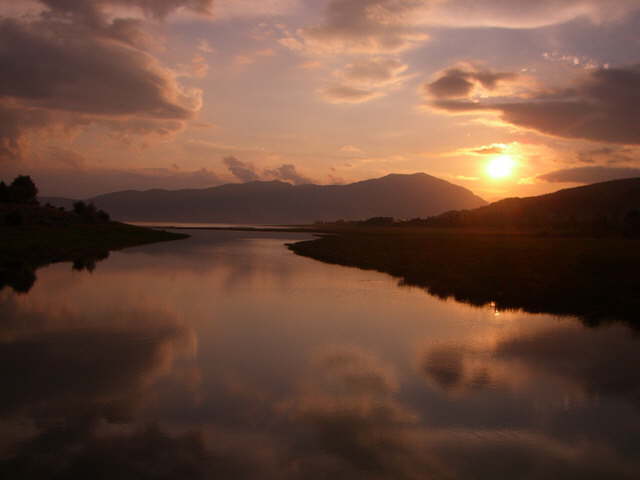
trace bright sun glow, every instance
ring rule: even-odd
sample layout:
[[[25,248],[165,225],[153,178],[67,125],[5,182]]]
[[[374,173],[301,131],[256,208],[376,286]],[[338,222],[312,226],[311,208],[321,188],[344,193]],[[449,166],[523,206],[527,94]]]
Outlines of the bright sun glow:
[[[509,155],[501,155],[490,160],[486,167],[486,172],[488,176],[494,179],[500,179],[508,177],[511,175],[516,163],[513,158]]]

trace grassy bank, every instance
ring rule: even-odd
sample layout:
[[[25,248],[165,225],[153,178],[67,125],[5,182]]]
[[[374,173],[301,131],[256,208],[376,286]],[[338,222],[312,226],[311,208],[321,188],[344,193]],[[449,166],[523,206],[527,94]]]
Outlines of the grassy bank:
[[[114,222],[85,224],[81,223],[50,226],[44,225],[0,226],[0,288],[8,285],[19,291],[28,291],[35,280],[35,269],[54,262],[67,261],[74,262],[74,268],[93,268],[95,262],[107,257],[110,251],[143,244],[187,238],[187,235],[155,230]]]
[[[578,315],[595,322],[616,317],[640,323],[640,241],[619,237],[602,238],[576,237],[546,237],[526,235],[421,229],[349,229],[314,240],[295,243],[288,247],[296,253],[326,262],[380,271],[399,277],[403,283],[423,287],[430,293],[443,298],[450,298],[476,305],[484,305],[494,301],[498,309],[523,309],[527,312]]]

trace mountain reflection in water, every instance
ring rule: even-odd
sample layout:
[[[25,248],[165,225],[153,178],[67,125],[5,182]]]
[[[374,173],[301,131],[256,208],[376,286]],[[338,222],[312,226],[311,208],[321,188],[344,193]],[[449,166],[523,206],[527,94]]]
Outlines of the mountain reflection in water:
[[[325,264],[291,254],[283,244],[309,237],[301,233],[194,231],[190,240],[149,245],[113,253],[93,271],[73,271],[67,263],[39,269],[37,281],[26,295],[4,288],[0,293],[0,374],[4,384],[0,398],[0,478],[70,478],[166,479],[185,478],[335,479],[511,478],[638,478],[640,474],[640,375],[634,367],[640,363],[640,350],[635,333],[619,323],[589,329],[576,319],[494,311],[432,298],[419,289],[401,287],[388,275]]]

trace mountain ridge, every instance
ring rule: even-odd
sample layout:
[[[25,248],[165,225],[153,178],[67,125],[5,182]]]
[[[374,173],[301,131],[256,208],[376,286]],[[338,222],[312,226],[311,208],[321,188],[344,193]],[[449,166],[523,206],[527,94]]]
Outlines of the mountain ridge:
[[[106,209],[116,219],[134,221],[185,221],[237,223],[308,223],[316,221],[330,221],[338,219],[358,219],[376,216],[391,216],[401,218],[410,218],[435,215],[452,209],[471,208],[487,204],[484,200],[474,194],[470,190],[424,173],[409,174],[389,174],[383,177],[364,180],[344,185],[320,185],[312,184],[294,185],[280,181],[256,181],[238,184],[227,184],[201,189],[166,190],[162,189],[120,191],[97,196],[90,199],[98,208]]]
[[[506,198],[471,210],[453,211],[443,213],[427,220],[429,224],[441,226],[483,226],[506,227],[536,227],[553,226],[570,228],[578,225],[613,224],[622,224],[629,221],[628,215],[635,211],[640,212],[640,177],[613,180],[564,189],[538,196]]]

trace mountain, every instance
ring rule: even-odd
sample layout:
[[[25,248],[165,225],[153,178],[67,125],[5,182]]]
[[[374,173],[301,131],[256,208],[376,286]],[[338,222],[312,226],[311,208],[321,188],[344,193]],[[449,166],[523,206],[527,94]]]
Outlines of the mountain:
[[[240,184],[229,184],[205,189],[129,191],[115,192],[90,199],[97,207],[106,210],[116,219],[127,220],[273,224],[307,223],[340,219],[362,219],[375,216],[390,216],[398,218],[408,218],[429,216],[453,209],[470,209],[487,203],[469,190],[423,173],[409,175],[391,174],[384,177],[345,185],[293,185],[279,181],[263,182],[259,181]]]
[[[637,222],[640,217],[640,177],[610,181],[561,190],[554,193],[533,197],[504,199],[473,210],[447,212],[427,221],[430,225],[449,226],[527,227],[562,227],[571,228],[581,226],[591,226],[609,227],[623,226],[630,222]]]

